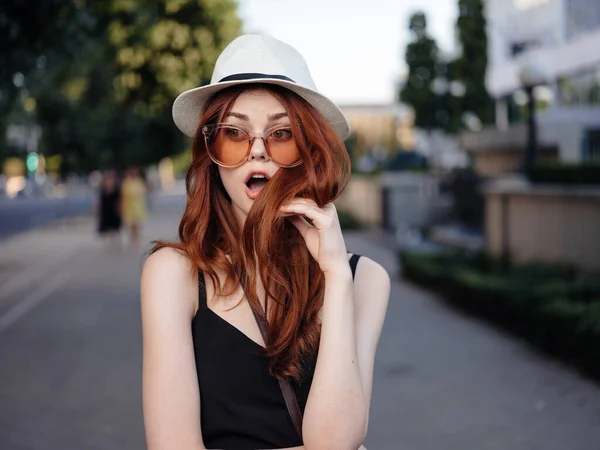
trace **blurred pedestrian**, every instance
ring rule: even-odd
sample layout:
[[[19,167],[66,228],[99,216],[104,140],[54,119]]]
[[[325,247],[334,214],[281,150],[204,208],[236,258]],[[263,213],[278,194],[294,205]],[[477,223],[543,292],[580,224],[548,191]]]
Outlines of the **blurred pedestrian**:
[[[231,42],[217,60],[211,84],[184,92],[176,100],[172,110],[176,124],[187,136],[195,136],[192,163],[187,174],[187,205],[179,227],[180,242],[159,242],[145,263],[141,281],[143,340],[143,408],[148,449],[153,450],[176,448],[243,449],[319,448],[358,449],[365,438],[373,378],[374,357],[389,299],[390,280],[385,270],[374,261],[347,252],[334,202],[348,182],[350,163],[343,141],[349,134],[349,123],[332,101],[317,92],[303,57],[292,47],[268,36],[244,35]]]
[[[140,174],[139,168],[130,168],[127,172],[121,188],[122,194],[122,216],[125,226],[129,229],[130,235],[130,242],[134,245],[139,244],[139,237],[140,229],[147,217],[147,191],[145,183]]]
[[[103,175],[98,194],[97,203],[97,208],[98,231],[101,237],[103,237],[108,246],[113,246],[118,245],[120,238],[120,232],[122,223],[121,216],[121,191],[115,171],[108,171]]]
[[[149,171],[147,172],[143,172],[142,175],[146,188],[146,193],[147,207],[149,212],[151,212],[153,208],[154,202],[154,198],[156,194],[157,188],[153,174],[153,171]]]

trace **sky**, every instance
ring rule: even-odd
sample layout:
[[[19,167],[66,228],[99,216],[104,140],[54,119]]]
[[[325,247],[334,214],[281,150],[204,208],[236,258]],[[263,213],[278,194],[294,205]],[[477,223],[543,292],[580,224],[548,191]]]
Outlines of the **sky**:
[[[413,11],[422,10],[427,14],[429,30],[443,52],[455,52],[455,25],[458,0],[239,0],[239,12],[244,22],[244,32],[268,34],[295,47],[305,58],[318,89],[339,104],[385,104],[394,102],[395,84],[405,71],[404,50],[410,39],[408,20]]]

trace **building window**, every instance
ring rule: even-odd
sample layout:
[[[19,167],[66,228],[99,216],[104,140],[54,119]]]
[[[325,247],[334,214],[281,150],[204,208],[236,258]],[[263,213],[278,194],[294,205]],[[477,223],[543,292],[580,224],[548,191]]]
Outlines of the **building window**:
[[[522,41],[514,42],[510,43],[510,55],[514,58],[525,51],[534,49],[541,46],[539,41],[535,40],[531,40],[529,41]]]
[[[582,34],[600,29],[600,1],[596,0],[565,0],[566,20],[567,21],[566,25],[567,39],[572,39]]]
[[[567,106],[589,106],[600,105],[600,65],[591,69],[566,77],[560,78],[558,82],[560,99],[560,104]]]
[[[593,130],[588,130],[585,136],[585,143],[584,147],[585,155],[585,159],[600,162],[600,129],[595,129]]]

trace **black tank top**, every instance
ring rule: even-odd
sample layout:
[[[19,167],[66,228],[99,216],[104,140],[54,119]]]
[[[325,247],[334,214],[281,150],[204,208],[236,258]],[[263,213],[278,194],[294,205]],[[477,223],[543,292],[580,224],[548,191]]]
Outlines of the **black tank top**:
[[[192,321],[192,334],[201,402],[200,409],[203,440],[206,447],[233,450],[276,449],[303,445],[302,439],[295,430],[277,379],[270,375],[263,347],[256,343],[235,327],[208,308],[206,300],[206,287],[203,273],[198,272],[199,294],[198,310]],[[301,411],[304,412],[316,365],[316,355],[305,361],[303,369],[304,376],[298,383],[292,382]],[[359,256],[354,254],[349,261],[354,276]]]

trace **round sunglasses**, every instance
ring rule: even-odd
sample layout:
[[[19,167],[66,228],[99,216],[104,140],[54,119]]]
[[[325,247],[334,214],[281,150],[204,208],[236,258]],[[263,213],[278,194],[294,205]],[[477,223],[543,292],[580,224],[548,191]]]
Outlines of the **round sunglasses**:
[[[217,165],[227,168],[235,168],[247,161],[253,144],[256,139],[262,139],[267,153],[274,163],[283,168],[289,168],[294,167],[302,163],[301,154],[297,146],[290,125],[274,126],[261,135],[254,135],[238,125],[226,123],[219,123],[203,126],[202,131],[209,156]]]

